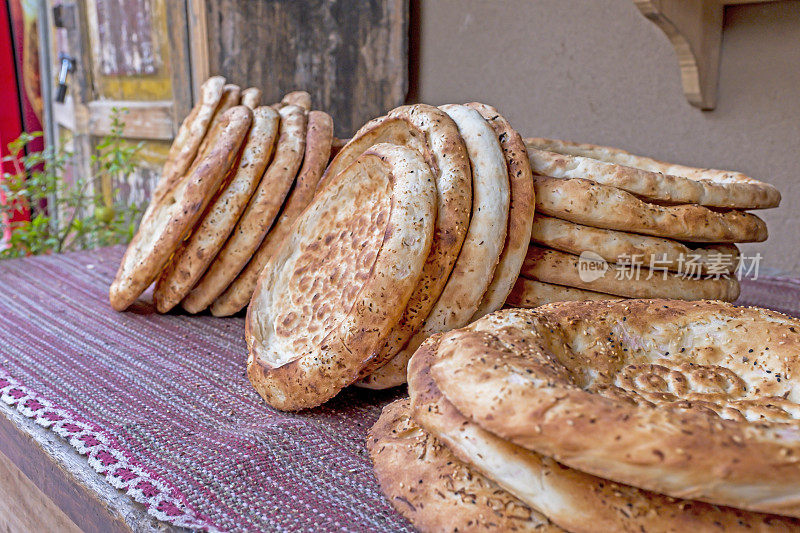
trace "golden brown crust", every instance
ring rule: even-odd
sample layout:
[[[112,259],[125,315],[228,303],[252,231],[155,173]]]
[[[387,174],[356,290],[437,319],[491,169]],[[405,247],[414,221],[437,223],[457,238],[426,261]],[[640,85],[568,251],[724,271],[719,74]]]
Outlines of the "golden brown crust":
[[[252,112],[244,106],[238,106],[223,114],[222,119],[210,136],[213,140],[212,148],[206,156],[196,161],[186,175],[160,197],[154,199],[124,255],[118,271],[109,291],[109,298],[113,309],[120,311],[130,306],[147,287],[154,281],[173,253],[201,215],[233,164],[244,141],[252,121]]]
[[[467,147],[472,169],[473,197],[472,214],[468,230],[457,259],[442,291],[423,324],[402,349],[385,365],[381,359],[376,362],[377,369],[368,368],[371,374],[357,385],[368,388],[389,388],[403,384],[408,360],[421,343],[432,334],[466,325],[477,309],[493,278],[506,238],[510,197],[507,167],[503,152],[496,135],[485,119],[474,109],[461,105],[446,105],[439,107],[455,121]],[[402,381],[389,381],[396,377]]]
[[[463,105],[445,105],[440,107],[455,121],[467,147],[472,169],[473,189],[473,204],[469,227],[457,259],[443,290],[422,327],[403,350],[412,354],[422,341],[432,334],[466,325],[475,312],[492,280],[506,240],[510,199],[510,191],[506,161],[497,137],[488,122],[475,110]]]
[[[231,171],[231,179],[223,187],[209,206],[189,238],[183,242],[157,280],[153,295],[154,303],[158,312],[165,313],[179,303],[188,293],[220,250],[233,229],[259,182],[273,153],[279,125],[279,116],[272,108],[264,106],[255,109],[253,123],[237,164]]]
[[[443,289],[456,261],[469,225],[472,199],[472,176],[466,147],[455,123],[445,112],[424,103],[411,106],[402,106],[391,111],[387,116],[374,119],[361,128],[331,162],[320,183],[320,187],[371,146],[380,142],[388,142],[412,148],[421,153],[434,174],[437,188],[437,210],[434,240],[419,283],[390,339],[377,357],[365,370],[365,374],[382,365],[402,348],[425,320]]]
[[[235,106],[240,105],[240,100],[241,90],[239,86],[234,84],[227,84],[223,87],[220,100],[215,110],[207,131],[212,131],[221,120],[224,113]],[[203,138],[197,153],[198,158],[205,157],[209,150],[213,148],[210,135]]]
[[[534,171],[539,174],[559,178],[583,178],[622,189],[641,197],[677,204],[695,204],[723,208],[750,209],[778,207],[781,197],[779,191],[771,185],[748,177],[738,172],[710,169],[703,169],[662,162],[647,157],[637,156],[615,148],[542,138],[527,138],[526,142]]]
[[[497,135],[506,160],[510,187],[510,203],[506,241],[492,280],[471,320],[475,320],[502,307],[517,279],[527,251],[529,234],[533,223],[535,202],[533,186],[532,172],[523,140],[517,131],[513,129],[508,121],[494,108],[485,104],[474,102],[466,105],[477,111],[486,119]]]
[[[244,105],[254,110],[260,105],[262,95],[262,91],[255,87],[250,87],[241,91],[241,105]]]
[[[663,494],[762,512],[800,517],[800,436],[796,355],[800,347],[800,320],[758,308],[742,308],[719,302],[686,302],[674,300],[625,300],[613,302],[570,302],[547,305],[534,310],[509,309],[490,315],[444,338],[430,372],[443,394],[465,416],[500,437],[581,471]]]
[[[402,313],[418,281],[432,242],[435,213],[435,183],[429,168],[416,150],[395,145],[378,144],[359,157],[353,164],[324,186],[292,227],[292,231],[262,272],[247,312],[245,334],[249,350],[248,375],[252,384],[271,406],[284,410],[294,410],[313,407],[326,401],[357,379],[363,368],[378,352]]]
[[[192,165],[207,156],[213,146],[211,133],[215,130],[225,112],[235,106],[239,105],[240,97],[240,88],[233,84],[226,84],[221,87],[219,98],[213,112],[208,116],[208,121],[204,134],[198,136],[203,123],[199,115],[192,129],[187,131],[189,139],[180,139],[176,137],[171,148],[171,152],[178,143],[184,143],[187,147],[180,152],[185,155],[196,141],[199,145],[192,154]],[[151,201],[142,218],[143,220],[151,216],[151,209],[158,204],[161,198],[169,192],[184,175],[168,171],[165,165],[165,171],[163,175],[151,197]],[[207,111],[203,108],[198,108],[199,113]],[[211,78],[207,83],[211,82],[215,78]],[[212,90],[215,84],[210,84]],[[191,171],[191,165],[186,172]]]
[[[181,125],[170,148],[161,176],[151,196],[151,202],[159,199],[175,186],[175,182],[181,179],[195,160],[200,145],[207,133],[211,130],[210,125],[222,96],[226,78],[219,76],[213,76],[204,82],[201,87],[198,101]]]
[[[307,112],[310,111],[312,106],[311,97],[309,93],[305,91],[300,90],[298,91],[293,91],[286,94],[281,100],[281,104],[286,105],[295,105],[302,108]]]
[[[211,306],[211,313],[216,316],[227,316],[237,313],[247,305],[257,284],[258,278],[269,259],[277,250],[288,233],[294,221],[307,206],[313,197],[317,184],[327,165],[333,133],[333,121],[329,115],[321,111],[311,111],[308,115],[308,129],[303,164],[297,177],[295,185],[286,201],[279,217],[250,260],[240,274],[214,302]]]
[[[246,265],[272,225],[294,181],[301,163],[305,146],[306,130],[306,115],[301,108],[291,105],[280,108],[280,133],[273,158],[229,238],[198,283],[182,301],[183,308],[191,313],[197,313],[209,306],[227,287]]]
[[[690,246],[674,240],[600,228],[591,227],[537,213],[531,231],[531,242],[567,253],[578,255],[586,251],[592,251],[610,263],[622,263],[636,259],[648,266],[653,259],[661,267],[667,268],[672,271],[691,275],[697,273],[709,273],[717,274],[734,272],[738,266],[740,257],[738,248],[732,244],[710,244],[703,246]]]
[[[800,520],[744,511],[687,500],[679,500],[596,477],[564,466],[553,460],[505,441],[465,418],[441,393],[430,373],[430,368],[437,356],[439,338],[433,337],[422,345],[410,362],[408,379],[412,405],[412,416],[423,429],[448,447],[456,457],[495,482],[566,530],[578,533],[602,531],[682,533],[692,531],[746,532],[759,531],[793,531],[800,527]]]
[[[739,297],[740,287],[738,280],[732,276],[717,276],[707,277],[685,276],[670,272],[666,269],[649,269],[649,262],[639,266],[631,265],[605,264],[608,268],[604,272],[596,271],[596,277],[589,277],[580,269],[586,266],[586,261],[582,262],[580,256],[565,253],[531,244],[521,271],[521,276],[534,280],[630,298],[673,298],[685,300],[713,299],[733,302]]]
[[[646,202],[623,190],[578,178],[555,178],[534,175],[537,212],[593,227],[619,230],[692,242],[732,243],[737,242],[760,242],[766,240],[768,234],[766,224],[754,214],[738,211],[713,210],[699,205],[678,205],[666,206]]]
[[[506,301],[506,305],[511,307],[534,308],[546,304],[555,302],[568,301],[613,300],[623,299],[622,297],[593,291],[527,279],[520,276]]]
[[[403,399],[387,405],[368,435],[367,447],[374,465],[375,473],[383,492],[395,508],[422,532],[483,532],[534,531],[538,533],[555,533],[563,531],[476,471],[460,461],[444,446],[420,428],[411,418],[408,399]]]

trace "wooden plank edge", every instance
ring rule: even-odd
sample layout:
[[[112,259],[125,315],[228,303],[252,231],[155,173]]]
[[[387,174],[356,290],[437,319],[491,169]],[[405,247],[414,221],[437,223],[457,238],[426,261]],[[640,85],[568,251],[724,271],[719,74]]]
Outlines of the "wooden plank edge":
[[[193,97],[193,101],[199,101],[200,86],[211,76],[210,67],[209,40],[207,26],[207,6],[205,0],[188,0],[189,42]]]
[[[131,532],[138,533],[162,531],[185,531],[159,521],[148,514],[145,507],[112,486],[88,464],[86,457],[82,456],[63,439],[50,430],[40,426],[12,407],[0,401],[0,451],[78,526],[87,533],[114,533]]]
[[[80,529],[53,501],[40,491],[32,481],[9,459],[4,454],[0,452],[0,477],[3,481],[0,485],[0,530],[8,532],[39,531],[57,531],[61,533],[81,533]]]

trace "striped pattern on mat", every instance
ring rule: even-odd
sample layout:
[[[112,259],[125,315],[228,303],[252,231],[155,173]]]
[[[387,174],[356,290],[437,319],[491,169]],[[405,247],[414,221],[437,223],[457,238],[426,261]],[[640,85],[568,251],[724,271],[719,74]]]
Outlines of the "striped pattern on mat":
[[[365,449],[366,433],[384,405],[405,391],[347,390],[322,407],[298,414],[280,413],[269,408],[252,389],[246,377],[242,318],[217,319],[209,316],[157,315],[150,304],[140,300],[127,313],[116,313],[108,306],[107,291],[124,249],[120,246],[97,251],[3,261],[0,265],[0,398],[61,436],[86,457],[90,465],[112,484],[147,506],[150,513],[166,522],[194,529],[217,530],[370,531],[411,531],[410,525],[392,509],[378,490]],[[800,279],[766,277],[743,281],[740,305],[759,305],[797,316],[800,311]]]
[[[0,262],[0,391],[3,400],[68,440],[110,484],[127,492],[161,520],[184,527],[211,530],[374,531],[412,531],[411,526],[390,507],[379,491],[365,447],[366,433],[384,405],[402,393],[349,390],[319,409],[297,414],[280,413],[268,407],[253,390],[245,375],[246,350],[242,318],[217,319],[210,316],[157,315],[149,304],[140,300],[125,314],[112,311],[106,296],[124,248],[115,247],[101,250]]]

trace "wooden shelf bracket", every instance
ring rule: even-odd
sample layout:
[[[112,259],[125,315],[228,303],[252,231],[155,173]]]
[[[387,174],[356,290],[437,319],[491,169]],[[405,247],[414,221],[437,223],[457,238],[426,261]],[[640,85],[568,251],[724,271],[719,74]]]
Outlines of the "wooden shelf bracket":
[[[716,102],[724,4],[718,0],[634,0],[636,5],[645,17],[652,21],[666,34],[676,51],[684,94],[691,105],[703,110],[713,110]]]
[[[772,2],[776,0],[634,0],[635,4],[644,16],[653,22],[666,34],[676,51],[684,94],[690,104],[702,110],[713,110],[716,103],[724,11],[726,5]]]

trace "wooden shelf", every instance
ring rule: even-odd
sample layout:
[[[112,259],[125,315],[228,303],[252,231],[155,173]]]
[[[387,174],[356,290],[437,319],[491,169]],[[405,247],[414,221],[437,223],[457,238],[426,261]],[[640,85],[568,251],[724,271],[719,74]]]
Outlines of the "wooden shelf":
[[[713,110],[716,102],[724,9],[725,5],[756,3],[775,0],[634,0],[635,4],[646,18],[652,21],[666,34],[676,51],[684,94],[690,104],[703,110]]]

